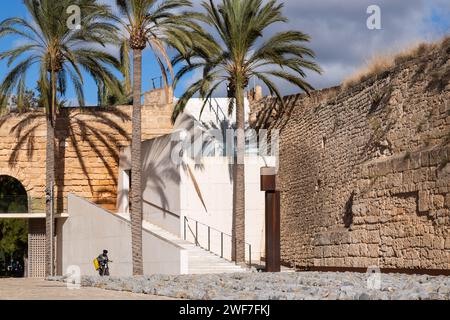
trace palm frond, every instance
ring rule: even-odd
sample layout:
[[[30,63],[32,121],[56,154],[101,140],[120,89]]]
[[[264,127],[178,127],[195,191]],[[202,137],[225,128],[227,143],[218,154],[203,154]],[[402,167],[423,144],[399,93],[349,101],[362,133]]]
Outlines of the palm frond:
[[[0,86],[1,94],[9,95],[16,87],[18,98],[23,94],[27,71],[33,64],[39,64],[39,73],[37,86],[41,101],[48,111],[49,97],[52,86],[49,84],[51,71],[56,73],[57,87],[59,98],[64,97],[70,85],[73,87],[80,103],[84,103],[83,86],[84,82],[82,68],[92,77],[99,87],[109,86],[119,82],[112,71],[121,67],[120,62],[110,54],[98,49],[102,45],[117,43],[117,26],[110,22],[113,16],[108,5],[101,4],[95,0],[24,0],[24,4],[28,12],[30,18],[26,20],[21,18],[11,18],[3,20],[0,24],[0,37],[14,35],[26,41],[26,43],[4,52],[0,53],[0,61],[7,59],[7,64],[12,67]],[[81,29],[72,29],[67,27],[68,14],[65,10],[71,5],[78,5],[83,13],[81,18]],[[21,58],[22,62],[16,62]]]
[[[283,4],[276,0],[265,1],[259,0],[222,0],[218,3],[212,0],[203,0],[202,5],[204,12],[198,13],[196,19],[208,29],[215,30],[213,35],[201,32],[196,34],[196,39],[188,50],[179,53],[172,62],[177,65],[181,64],[175,77],[174,85],[178,85],[181,79],[197,70],[202,70],[202,79],[189,86],[182,98],[178,101],[173,118],[175,119],[184,108],[183,104],[187,103],[186,97],[190,97],[198,93],[201,98],[211,98],[213,94],[219,87],[218,83],[222,83],[226,80],[230,88],[241,96],[251,77],[256,77],[283,103],[282,96],[275,80],[287,81],[303,91],[308,92],[314,89],[305,79],[307,75],[306,70],[320,73],[321,69],[314,61],[315,56],[313,51],[303,44],[310,42],[310,36],[299,31],[291,31],[279,32],[261,43],[260,39],[269,27],[277,23],[285,23],[288,19],[282,14]],[[237,95],[230,106],[235,108],[237,98],[244,99]]]

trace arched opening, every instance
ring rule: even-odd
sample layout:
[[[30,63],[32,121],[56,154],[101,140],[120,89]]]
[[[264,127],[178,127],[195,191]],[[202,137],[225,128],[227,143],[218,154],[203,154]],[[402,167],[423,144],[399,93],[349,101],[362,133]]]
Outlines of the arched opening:
[[[2,175],[0,178],[0,214],[5,213],[28,213],[28,198],[26,190],[20,181],[10,176]]]
[[[0,177],[0,277],[11,276],[16,277],[20,277],[24,276],[25,265],[28,251],[28,219],[10,219],[2,218],[2,214],[28,213],[28,198],[26,190],[18,180],[9,176],[4,175]]]

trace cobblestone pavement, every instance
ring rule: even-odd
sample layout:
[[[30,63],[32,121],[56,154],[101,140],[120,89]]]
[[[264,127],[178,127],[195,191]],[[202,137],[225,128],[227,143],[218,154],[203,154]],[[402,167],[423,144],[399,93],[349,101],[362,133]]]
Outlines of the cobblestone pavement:
[[[142,293],[185,299],[206,300],[214,299],[235,300],[309,300],[313,299],[334,300],[416,300],[429,299],[450,300],[450,277],[445,276],[435,277],[424,275],[387,274],[373,274],[321,272],[300,272],[298,273],[280,273],[276,274],[264,273],[252,273],[230,274],[169,276],[159,275],[131,278],[118,278],[82,277],[82,285],[88,287],[96,287],[104,289]]]
[[[128,292],[109,291],[96,288],[89,288],[85,287],[75,290],[69,290],[63,282],[51,282],[40,279],[11,279],[0,279],[0,300],[160,300],[164,298],[151,295],[140,294],[136,294]]]

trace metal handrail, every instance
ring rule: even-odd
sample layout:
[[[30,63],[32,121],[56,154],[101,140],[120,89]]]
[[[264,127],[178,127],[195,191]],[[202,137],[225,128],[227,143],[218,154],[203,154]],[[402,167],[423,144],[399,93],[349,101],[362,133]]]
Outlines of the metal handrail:
[[[173,217],[178,219],[180,218],[179,215],[172,212],[166,209],[155,204],[144,199],[142,199],[142,201],[143,203],[148,205],[161,211],[165,214],[167,214]]]
[[[215,253],[211,249],[211,231],[215,231],[221,235],[221,248],[220,257],[225,259],[224,256],[224,236],[229,237],[234,245],[234,256],[237,257],[237,241],[240,243],[244,242],[244,245],[247,245],[249,249],[249,261],[248,266],[251,267],[252,265],[252,249],[251,244],[241,240],[239,240],[235,237],[217,229],[196,220],[184,216],[184,240],[187,241],[187,231],[188,229],[194,238],[196,246],[201,247],[209,252]],[[198,230],[199,225],[207,227],[208,233],[208,244],[207,248],[203,248],[199,243]],[[195,233],[189,224],[189,221],[195,222]]]

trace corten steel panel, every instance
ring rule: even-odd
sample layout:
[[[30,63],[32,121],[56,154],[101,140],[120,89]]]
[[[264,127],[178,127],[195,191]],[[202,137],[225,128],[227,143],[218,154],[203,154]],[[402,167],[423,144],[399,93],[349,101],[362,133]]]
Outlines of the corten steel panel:
[[[265,167],[261,168],[261,191],[275,191],[276,189],[276,181],[275,168],[271,167]]]
[[[266,272],[281,272],[280,257],[280,194],[279,190],[274,192],[266,192]]]

